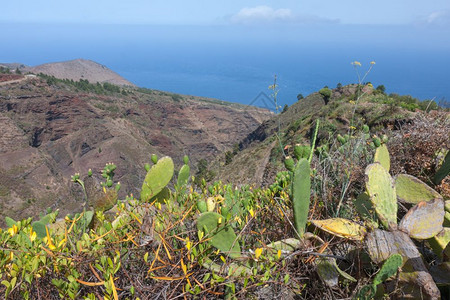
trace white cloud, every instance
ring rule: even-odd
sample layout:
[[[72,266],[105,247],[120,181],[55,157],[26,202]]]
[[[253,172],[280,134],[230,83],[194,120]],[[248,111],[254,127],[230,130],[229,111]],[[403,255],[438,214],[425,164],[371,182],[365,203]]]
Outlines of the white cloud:
[[[247,7],[242,9],[236,14],[231,17],[231,21],[234,23],[245,23],[243,24],[250,23],[268,22],[281,21],[290,21],[293,17],[292,10],[283,8],[278,9],[274,9],[268,6],[255,6],[257,7],[247,8]]]
[[[450,24],[450,10],[442,10],[440,11],[436,11],[428,15],[425,20],[427,24],[432,24],[445,25]]]
[[[450,10],[439,10],[441,11],[436,11],[430,14],[427,18],[427,22],[431,24],[450,24]]]
[[[267,6],[257,6],[255,7],[249,7],[243,8],[237,13],[233,15],[230,19],[232,23],[243,24],[268,23],[323,23],[338,22],[338,20],[333,20],[321,18],[317,16],[311,15],[302,15],[294,14],[291,9],[285,8],[274,9],[274,8]]]

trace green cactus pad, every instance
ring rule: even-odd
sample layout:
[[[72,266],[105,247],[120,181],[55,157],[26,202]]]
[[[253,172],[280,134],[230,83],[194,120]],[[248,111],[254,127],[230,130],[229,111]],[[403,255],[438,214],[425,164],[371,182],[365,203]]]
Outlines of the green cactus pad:
[[[393,254],[386,260],[379,271],[376,275],[373,281],[373,285],[375,286],[383,282],[384,282],[392,276],[393,276],[397,273],[399,268],[401,267],[403,263],[403,259],[401,255],[399,254]]]
[[[442,226],[444,219],[444,204],[442,199],[435,199],[428,202],[421,202],[416,205],[407,212],[399,224],[399,229],[409,234],[413,238],[421,240],[431,238],[437,234],[442,230]]]
[[[17,224],[17,222],[11,218],[9,217],[5,217],[5,221],[8,227],[11,228],[12,226]]]
[[[445,248],[449,245],[450,239],[450,228],[446,227],[445,226],[441,232],[440,232],[435,236],[429,240],[428,241],[435,254],[442,258],[442,254]]]
[[[443,226],[448,227],[450,227],[450,212],[446,211],[445,210],[444,223],[443,221]]]
[[[413,176],[405,174],[400,174],[395,177],[395,184],[397,195],[397,199],[400,201],[413,204],[416,204],[422,201],[429,201],[436,198],[442,198],[442,196],[436,191],[424,183],[420,180]]]
[[[433,178],[433,182],[437,185],[447,176],[450,174],[450,151],[448,151],[440,168],[436,173]]]
[[[207,206],[206,201],[202,200],[198,200],[200,201],[197,201],[197,206],[198,210],[202,213],[207,212]]]
[[[354,201],[354,203],[355,207],[362,219],[366,221],[370,227],[374,227],[377,228],[378,226],[376,213],[370,200],[370,196],[366,193],[361,193]]]
[[[353,299],[358,300],[373,300],[376,293],[376,287],[372,285],[365,285],[359,290],[355,298]]]
[[[152,167],[148,172],[144,180],[141,191],[141,201],[147,201],[158,194],[170,181],[172,179],[174,171],[174,165],[172,159],[169,157],[163,157],[154,165]]]
[[[445,210],[448,212],[450,212],[450,200],[446,200],[445,203]]]
[[[380,145],[382,146],[377,147],[374,157],[374,162],[379,162],[389,173],[390,167],[390,157],[389,152],[386,145],[384,144]]]
[[[37,221],[32,223],[32,228],[34,232],[36,232],[38,238],[43,239],[45,236],[46,238],[46,224],[40,221]]]
[[[365,171],[366,179],[366,188],[367,192],[370,197],[373,206],[381,223],[387,228],[396,229],[397,225],[397,208],[398,210],[395,187],[393,181],[387,170],[379,163],[373,163],[368,166]]]
[[[178,174],[177,182],[177,186],[180,187],[187,185],[190,175],[190,169],[189,165],[186,164],[182,166]]]
[[[205,231],[205,237],[210,238],[209,242],[217,249],[233,258],[241,257],[241,251],[239,243],[237,240],[237,237],[231,226],[225,225],[225,220],[223,216],[214,212],[207,212],[201,214],[197,221],[197,229],[200,230]]]
[[[150,199],[149,203],[155,202],[163,204],[165,201],[171,199],[171,192],[169,188],[168,187],[164,187],[158,194]]]
[[[289,157],[286,157],[284,162],[285,166],[286,169],[292,172],[294,171],[294,166],[295,166],[293,158]]]
[[[302,158],[303,158],[307,159],[309,156],[311,152],[311,148],[309,146],[299,145],[295,145],[294,148],[294,155],[298,161],[299,160]]]
[[[310,191],[311,187],[310,176],[310,166],[309,161],[303,158],[298,161],[295,167],[293,177],[293,183],[292,190],[293,200],[292,198],[293,205],[294,221],[297,232],[302,238],[305,231],[309,209],[310,201]]]
[[[317,227],[327,232],[336,236],[352,240],[363,240],[367,232],[366,228],[353,221],[341,218],[332,218],[334,219],[320,220],[312,220],[311,222]]]

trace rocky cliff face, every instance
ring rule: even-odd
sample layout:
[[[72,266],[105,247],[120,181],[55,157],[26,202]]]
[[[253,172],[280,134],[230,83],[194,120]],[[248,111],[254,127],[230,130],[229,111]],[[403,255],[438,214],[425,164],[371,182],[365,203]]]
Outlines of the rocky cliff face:
[[[189,155],[194,170],[197,161],[202,158],[211,159],[234,145],[255,129],[273,114],[265,110],[201,98],[182,96],[156,91],[139,92],[136,88],[127,90],[126,96],[119,94],[102,95],[76,92],[73,87],[60,84],[53,86],[38,78],[29,78],[23,81],[0,86],[0,191],[0,214],[18,218],[37,214],[48,207],[59,208],[64,212],[78,210],[82,202],[78,187],[70,183],[70,176],[77,172],[85,174],[90,167],[98,175],[106,162],[113,162],[118,166],[116,178],[122,183],[122,196],[129,193],[137,193],[145,175],[144,164],[149,161],[152,153],[172,156],[179,168],[184,154]]]

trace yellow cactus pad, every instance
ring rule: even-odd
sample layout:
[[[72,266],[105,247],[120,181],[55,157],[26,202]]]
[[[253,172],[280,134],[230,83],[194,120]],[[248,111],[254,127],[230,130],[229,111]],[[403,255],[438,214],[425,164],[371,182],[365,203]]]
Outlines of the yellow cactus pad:
[[[399,229],[409,234],[411,238],[422,240],[431,238],[438,234],[443,229],[444,213],[444,203],[442,199],[436,199],[426,202],[420,202],[407,212],[399,224]]]
[[[442,198],[442,196],[436,191],[420,180],[413,176],[405,174],[400,174],[395,177],[395,184],[397,195],[398,200],[404,202],[409,203],[416,204],[422,201],[429,201],[436,198]]]
[[[393,230],[397,229],[397,212],[398,208],[397,201],[396,192],[393,180],[387,170],[379,163],[374,163],[367,166],[365,171],[366,179],[366,190],[370,197],[373,206],[379,219],[385,228]]]
[[[319,220],[313,220],[312,223],[317,227],[323,230],[336,236],[353,240],[363,240],[367,231],[365,227],[360,225],[357,223],[346,219],[340,218],[331,218],[333,219]]]
[[[379,147],[377,147],[374,157],[374,162],[378,162],[379,163],[389,172],[390,168],[390,158],[388,150],[385,144],[383,144]]]
[[[438,233],[438,234],[428,241],[431,246],[436,254],[441,257],[443,252],[447,246],[450,242],[450,228],[444,227],[442,231]]]

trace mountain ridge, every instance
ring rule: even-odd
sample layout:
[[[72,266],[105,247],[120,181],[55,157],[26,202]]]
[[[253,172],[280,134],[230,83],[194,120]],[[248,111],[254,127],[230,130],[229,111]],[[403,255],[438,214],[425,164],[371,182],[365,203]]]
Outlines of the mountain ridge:
[[[0,63],[0,65],[8,68],[14,70],[18,69],[20,72],[25,73],[29,72],[32,73],[37,74],[41,73],[61,79],[67,79],[76,81],[81,80],[87,80],[92,83],[105,83],[105,82],[122,86],[135,86],[135,85],[115,72],[103,65],[94,61],[80,58],[66,61],[45,63],[35,66],[27,66],[21,63]]]

